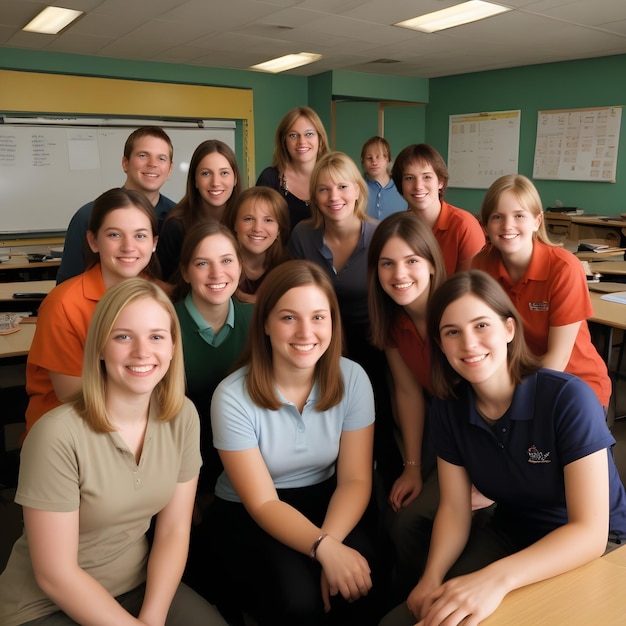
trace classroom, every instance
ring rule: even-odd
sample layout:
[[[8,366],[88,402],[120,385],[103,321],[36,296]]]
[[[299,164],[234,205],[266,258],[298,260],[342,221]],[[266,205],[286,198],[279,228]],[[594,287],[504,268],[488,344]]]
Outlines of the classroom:
[[[454,116],[476,118],[513,113],[520,139],[514,171],[530,179],[545,207],[575,207],[582,215],[546,214],[547,233],[574,253],[581,240],[598,242],[602,237],[620,252],[580,255],[601,276],[599,286],[588,283],[592,313],[582,322],[607,369],[613,394],[604,409],[618,473],[626,478],[626,369],[621,360],[626,342],[626,311],[616,295],[612,301],[604,297],[610,291],[622,294],[626,271],[626,173],[626,124],[617,125],[610,182],[572,176],[536,177],[538,129],[542,113],[596,111],[622,112],[626,97],[626,7],[621,0],[543,2],[511,0],[498,3],[509,11],[474,22],[432,33],[397,27],[396,23],[424,13],[459,4],[455,0],[342,2],[299,0],[235,0],[220,7],[198,0],[122,3],[115,0],[67,0],[64,5],[85,13],[58,35],[29,34],[20,29],[47,3],[29,0],[0,0],[0,287],[2,312],[28,310],[34,313],[54,284],[59,253],[47,262],[30,254],[62,250],[68,220],[80,206],[106,190],[82,177],[76,162],[59,170],[77,178],[64,204],[62,177],[49,182],[50,212],[43,218],[34,204],[44,201],[47,192],[9,169],[6,138],[10,132],[22,142],[24,125],[33,125],[53,139],[60,128],[87,130],[92,138],[116,134],[118,142],[137,126],[162,126],[183,149],[173,153],[174,169],[181,165],[176,198],[165,187],[163,193],[177,203],[185,193],[186,169],[196,145],[214,133],[233,149],[241,192],[252,186],[273,159],[276,129],[290,110],[310,106],[326,129],[329,150],[344,153],[362,170],[361,148],[368,138],[381,135],[391,145],[392,161],[409,143],[434,146],[453,175],[445,191],[445,201],[478,217],[489,183],[454,185],[451,136]],[[540,619],[571,624],[621,624],[624,604],[618,591],[626,581],[626,548],[620,548],[555,577],[515,589],[483,623],[529,625]],[[10,542],[0,542],[0,572],[22,527],[21,513],[13,501],[22,424],[7,416],[0,432],[0,526],[10,527]],[[26,402],[22,373],[37,324],[25,322],[18,333],[1,336],[0,404],[21,406]],[[322,55],[319,61],[280,73],[259,72],[250,66],[277,56],[305,51]],[[118,154],[101,148],[99,158],[112,161],[106,187],[125,184]],[[218,607],[228,623],[238,626],[272,623],[230,613],[229,603]],[[327,536],[324,527],[308,552],[313,558]],[[359,322],[349,322],[348,342],[358,343]],[[209,229],[204,239],[224,235]],[[14,205],[27,196],[30,207]],[[288,249],[293,258],[297,246],[292,240]],[[414,464],[403,450],[404,466]],[[383,626],[403,623],[385,620]]]

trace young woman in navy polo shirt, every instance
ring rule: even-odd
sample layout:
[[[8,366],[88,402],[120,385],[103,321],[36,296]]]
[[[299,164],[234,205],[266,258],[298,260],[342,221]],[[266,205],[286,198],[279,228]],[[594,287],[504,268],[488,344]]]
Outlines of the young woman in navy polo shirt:
[[[626,534],[626,496],[610,451],[615,442],[606,425],[602,406],[588,384],[569,374],[543,368],[525,345],[521,317],[498,283],[484,272],[474,270],[453,275],[432,295],[428,311],[428,329],[432,345],[432,380],[436,398],[432,406],[432,441],[438,457],[440,503],[435,520],[425,573],[406,601],[383,619],[381,626],[412,625],[421,618],[427,626],[442,624],[477,624],[495,611],[507,593],[514,589],[563,573],[602,555]],[[497,503],[494,516],[482,526],[472,523],[471,484]]]

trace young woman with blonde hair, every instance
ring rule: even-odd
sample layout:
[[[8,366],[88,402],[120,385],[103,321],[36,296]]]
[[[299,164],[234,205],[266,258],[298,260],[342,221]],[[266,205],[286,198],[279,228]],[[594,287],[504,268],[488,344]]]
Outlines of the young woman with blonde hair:
[[[521,175],[506,175],[496,180],[487,191],[481,207],[480,220],[490,243],[472,260],[472,267],[485,271],[496,279],[516,306],[523,320],[525,337],[532,353],[540,358],[544,367],[571,373],[585,380],[593,389],[604,408],[608,408],[611,392],[611,381],[605,364],[592,342],[586,320],[593,315],[585,274],[581,263],[572,253],[551,243],[545,230],[541,200],[533,182]]]
[[[192,512],[200,463],[198,414],[184,394],[184,370],[179,325],[170,299],[158,286],[139,278],[131,278],[109,289],[97,305],[85,344],[82,386],[70,402],[47,413],[34,426],[23,446],[16,500],[23,508],[25,532],[15,544],[6,569],[0,577],[0,622],[5,626],[32,624],[67,626],[77,624],[104,625],[226,626],[217,610],[180,582],[187,556]],[[157,518],[151,547],[146,536],[153,515]]]

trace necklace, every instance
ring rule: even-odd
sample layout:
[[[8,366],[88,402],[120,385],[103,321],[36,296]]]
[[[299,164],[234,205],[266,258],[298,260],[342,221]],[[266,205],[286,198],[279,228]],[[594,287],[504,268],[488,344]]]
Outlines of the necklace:
[[[288,188],[286,175],[283,173],[281,177],[281,182],[280,186],[283,191],[285,196],[289,193],[289,189]],[[309,208],[309,200],[302,200],[307,208],[308,206]]]

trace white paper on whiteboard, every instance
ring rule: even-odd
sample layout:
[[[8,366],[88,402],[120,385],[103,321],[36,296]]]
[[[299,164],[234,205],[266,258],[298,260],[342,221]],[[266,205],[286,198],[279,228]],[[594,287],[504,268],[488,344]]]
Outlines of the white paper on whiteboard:
[[[97,135],[97,130],[73,129],[67,129],[67,139],[69,163],[70,170],[93,170],[100,169],[100,162]]]

